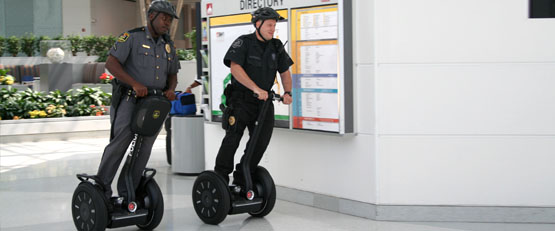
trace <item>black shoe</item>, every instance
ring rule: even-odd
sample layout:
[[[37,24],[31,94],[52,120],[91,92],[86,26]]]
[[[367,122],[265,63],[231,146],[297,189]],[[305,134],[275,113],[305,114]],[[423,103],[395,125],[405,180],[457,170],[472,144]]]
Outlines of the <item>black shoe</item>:
[[[109,207],[111,207],[111,210],[109,208],[109,211],[112,211],[118,210],[123,208],[123,197],[112,197],[110,198],[110,202],[108,206]]]
[[[232,183],[233,185],[244,186],[245,184],[244,180],[244,176],[243,176],[242,172],[238,171],[235,171],[233,174],[233,183]]]

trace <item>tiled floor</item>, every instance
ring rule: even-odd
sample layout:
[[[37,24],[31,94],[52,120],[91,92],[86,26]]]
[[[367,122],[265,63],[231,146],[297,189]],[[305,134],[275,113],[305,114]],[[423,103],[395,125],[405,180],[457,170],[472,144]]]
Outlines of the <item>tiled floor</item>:
[[[78,183],[75,173],[95,173],[103,150],[108,138],[87,139],[64,141],[52,141],[0,144],[0,231],[29,230],[74,230],[70,207],[72,193]],[[164,218],[157,230],[252,230],[260,231],[283,230],[342,230],[395,231],[452,231],[456,230],[487,231],[555,231],[555,224],[506,224],[484,223],[433,223],[379,222],[332,212],[278,200],[272,213],[262,219],[251,218],[247,215],[231,215],[218,226],[206,225],[197,217],[191,204],[191,188],[195,178],[172,174],[170,167],[166,162],[164,137],[162,135],[155,144],[149,166],[158,169],[156,179],[164,195],[165,209]],[[135,226],[115,230],[138,230]]]

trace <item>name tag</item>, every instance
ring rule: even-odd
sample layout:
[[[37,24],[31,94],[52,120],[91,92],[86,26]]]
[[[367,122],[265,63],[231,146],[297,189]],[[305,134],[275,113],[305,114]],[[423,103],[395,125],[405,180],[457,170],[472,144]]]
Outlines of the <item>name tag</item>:
[[[150,46],[143,44],[142,47],[145,48],[150,49]]]

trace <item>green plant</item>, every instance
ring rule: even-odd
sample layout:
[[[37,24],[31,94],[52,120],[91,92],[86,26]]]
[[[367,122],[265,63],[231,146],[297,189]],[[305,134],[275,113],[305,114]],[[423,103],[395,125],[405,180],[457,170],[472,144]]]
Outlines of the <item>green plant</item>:
[[[109,35],[108,38],[107,42],[108,44],[108,48],[110,48],[114,45],[115,45],[117,39],[118,38],[112,35]]]
[[[179,60],[186,60],[186,61],[190,60],[194,60],[195,58],[195,51],[191,49],[183,50],[185,49],[177,49],[176,52],[177,55]]]
[[[14,57],[16,57],[20,51],[21,47],[20,44],[20,40],[18,37],[14,36],[10,36],[7,40],[7,49],[10,54]]]
[[[58,91],[60,90],[53,91],[46,95],[40,92],[36,92],[29,89],[25,91],[18,91],[14,88],[8,89],[4,88],[0,90],[0,119],[12,119],[52,117],[71,116],[79,116],[102,115],[106,112],[106,105],[109,105],[111,100],[111,94],[103,92],[98,88],[93,88],[83,87],[82,89],[70,90],[65,93]]]
[[[99,55],[103,53],[109,49],[111,45],[107,43],[109,42],[109,36],[99,36],[101,37],[96,37],[95,51],[95,55]]]
[[[78,104],[85,105],[109,105],[111,100],[111,94],[106,93],[101,90],[99,89],[101,88],[93,88],[85,87],[85,86],[80,89],[76,89],[73,93],[73,100],[76,105]]]
[[[5,42],[6,38],[2,36],[0,36],[0,57],[2,57],[6,48]]]
[[[18,102],[20,101],[20,97],[15,88],[7,89],[9,88],[4,88],[0,89],[0,120],[3,119],[19,119],[19,115],[20,117],[22,115],[18,113],[19,109],[19,105]]]
[[[84,50],[82,48],[83,39],[78,35],[71,35],[66,37],[66,40],[69,40],[71,43],[71,49],[73,56],[77,56],[77,52]]]
[[[50,91],[48,95],[45,96],[46,103],[48,104],[63,105],[65,106],[73,104],[72,97],[72,95],[67,93],[61,92],[60,90],[56,90],[54,91]],[[71,93],[71,90],[68,92]]]
[[[95,61],[98,62],[106,62],[109,54],[109,50],[107,51],[102,52],[104,53],[98,54],[99,58]]]
[[[9,69],[0,69],[0,84],[5,85],[10,85],[14,83],[14,78],[13,76],[6,74],[11,70]]]
[[[96,45],[94,49],[95,50],[94,55],[98,55],[100,57],[95,61],[100,62],[106,62],[111,46],[115,43],[115,37],[105,36],[99,36],[101,37],[96,37]]]
[[[99,56],[99,58],[95,61],[98,62],[106,62],[108,56],[111,48],[115,43],[117,38],[114,36],[102,36],[98,38],[97,45],[95,48],[95,54]]]
[[[21,37],[21,50],[29,57],[30,57],[34,56],[35,50],[35,46],[37,39],[37,37],[31,33],[26,33],[25,36]]]
[[[35,102],[41,104],[46,102],[47,100],[46,96],[43,92],[37,91],[33,91],[32,89],[28,88],[27,90],[19,92],[21,100],[24,101]]]
[[[184,36],[190,40],[192,45],[192,50],[195,51],[196,51],[196,46],[197,48],[196,41],[196,30],[193,26],[193,29],[189,32],[184,34]]]
[[[52,39],[48,36],[46,36],[42,35],[44,36],[39,36],[37,40],[35,45],[35,49],[37,53],[41,53],[41,46],[40,48],[41,41],[45,40],[49,40]]]
[[[61,35],[58,35],[52,38],[52,40],[63,40],[63,35],[59,34]]]
[[[83,49],[87,54],[89,57],[94,51],[94,49],[96,45],[96,37],[92,35],[88,36],[83,37]]]

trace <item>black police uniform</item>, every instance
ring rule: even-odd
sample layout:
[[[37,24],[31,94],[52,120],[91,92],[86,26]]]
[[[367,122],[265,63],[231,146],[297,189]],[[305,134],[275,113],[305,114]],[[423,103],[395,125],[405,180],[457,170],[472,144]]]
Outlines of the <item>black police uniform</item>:
[[[276,72],[282,73],[288,70],[293,63],[293,61],[284,49],[284,46],[279,39],[274,39],[264,42],[258,40],[255,33],[240,36],[232,43],[224,58],[224,64],[229,67],[232,61],[240,65],[252,81],[259,87],[264,90],[269,91],[273,85],[275,80]],[[249,135],[253,135],[256,120],[263,102],[254,97],[253,92],[241,84],[233,77],[230,85],[232,89],[230,94],[226,95],[228,106],[232,107],[235,120],[234,124],[227,129],[226,134],[223,140],[216,159],[215,171],[228,179],[228,175],[233,171],[234,155],[240,143],[245,128],[249,129]],[[267,111],[261,132],[256,144],[252,144],[250,137],[247,145],[246,151],[250,145],[255,145],[254,152],[252,157],[250,169],[254,171],[267,147],[272,135],[274,123],[274,108],[272,104]],[[240,166],[243,162],[244,156],[236,167],[236,171],[234,174],[234,183],[240,183],[243,179]]]
[[[167,76],[171,74],[176,74],[181,67],[176,56],[176,51],[172,41],[165,35],[155,40],[151,35],[147,27],[141,27],[129,31],[121,35],[110,51],[110,55],[116,58],[122,66],[124,70],[137,81],[150,89],[157,89],[162,90],[167,87]],[[134,97],[129,95],[132,90],[130,86],[121,83],[114,86],[114,92],[112,97],[111,116],[111,121],[112,125],[110,142],[106,147],[104,151],[97,175],[101,180],[107,190],[105,193],[108,198],[111,197],[112,192],[110,186],[125,153],[133,138],[133,134],[130,129],[131,121],[135,106]],[[148,161],[153,144],[158,134],[148,137],[143,137],[142,145],[135,166],[132,170],[135,188],[138,186],[141,175]],[[120,175],[118,182],[118,191],[121,196],[126,196],[126,190],[124,176]]]

